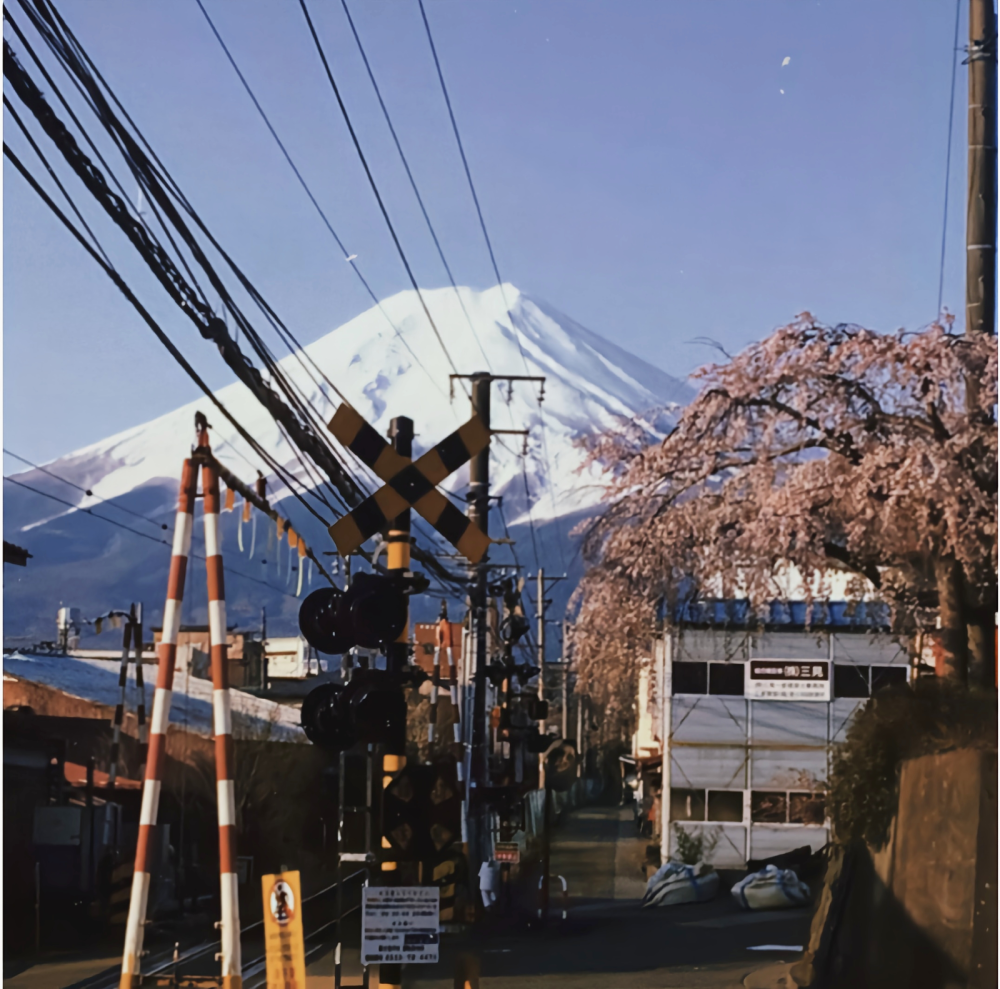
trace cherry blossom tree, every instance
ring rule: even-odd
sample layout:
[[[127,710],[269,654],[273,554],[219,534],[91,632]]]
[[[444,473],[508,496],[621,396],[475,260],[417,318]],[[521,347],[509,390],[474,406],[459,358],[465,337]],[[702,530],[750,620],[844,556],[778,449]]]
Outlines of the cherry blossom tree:
[[[801,576],[807,599],[818,602],[830,593],[831,571],[848,572],[848,596],[876,595],[890,605],[896,630],[905,633],[939,619],[938,644],[947,676],[992,687],[997,579],[997,342],[988,335],[957,336],[948,318],[922,332],[881,334],[853,325],[824,326],[807,313],[736,356],[697,372],[702,390],[667,437],[658,439],[638,416],[590,443],[590,459],[603,465],[611,477],[607,511],[585,528],[584,551],[590,567],[578,591],[579,614],[574,638],[584,686],[624,716],[629,687],[607,675],[613,669],[631,681],[627,665],[648,647],[657,602],[697,595],[747,598],[756,610],[778,596],[777,580],[792,569]]]

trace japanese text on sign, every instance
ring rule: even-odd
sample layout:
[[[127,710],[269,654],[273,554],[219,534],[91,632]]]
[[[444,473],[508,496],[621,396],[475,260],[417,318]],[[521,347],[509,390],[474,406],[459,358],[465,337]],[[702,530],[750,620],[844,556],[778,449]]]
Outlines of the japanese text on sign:
[[[831,700],[830,663],[823,661],[806,661],[761,659],[746,663],[745,694],[748,698],[766,700],[819,701]]]
[[[362,892],[363,927],[362,932],[362,960],[365,965],[380,963],[434,963],[438,962],[440,890],[436,887],[365,887]]]

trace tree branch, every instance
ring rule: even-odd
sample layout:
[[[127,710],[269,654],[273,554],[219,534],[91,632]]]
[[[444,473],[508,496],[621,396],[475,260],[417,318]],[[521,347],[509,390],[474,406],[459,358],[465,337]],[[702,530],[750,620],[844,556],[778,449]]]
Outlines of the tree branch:
[[[843,546],[830,542],[824,542],[823,547],[827,557],[836,560],[855,572],[865,577],[877,589],[881,589],[882,583],[881,574],[873,563],[863,564]]]

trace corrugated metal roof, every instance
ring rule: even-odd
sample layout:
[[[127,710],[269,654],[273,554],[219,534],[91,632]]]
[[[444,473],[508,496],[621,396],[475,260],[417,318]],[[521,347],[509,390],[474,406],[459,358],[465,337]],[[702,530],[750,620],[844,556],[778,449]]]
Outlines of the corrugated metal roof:
[[[120,661],[87,660],[61,655],[14,653],[4,657],[3,674],[42,685],[113,709],[120,699],[119,677]],[[255,738],[286,742],[305,742],[305,736],[299,724],[299,709],[232,689],[230,694],[235,738]],[[210,681],[179,673],[175,676],[170,723],[206,737],[211,736],[213,724],[212,699],[213,687]],[[152,708],[155,675],[147,665],[144,669],[145,704],[148,718]],[[128,709],[135,711],[138,692],[134,677],[134,666],[130,665],[127,692]]]
[[[772,601],[762,613],[754,612],[747,599],[702,599],[677,603],[672,610],[672,619],[675,624],[709,627],[724,627],[807,628],[819,630],[826,628],[855,629],[859,631],[889,630],[889,607],[885,602],[871,601],[850,602],[844,601]],[[667,614],[667,603],[661,600],[657,616],[661,621]]]

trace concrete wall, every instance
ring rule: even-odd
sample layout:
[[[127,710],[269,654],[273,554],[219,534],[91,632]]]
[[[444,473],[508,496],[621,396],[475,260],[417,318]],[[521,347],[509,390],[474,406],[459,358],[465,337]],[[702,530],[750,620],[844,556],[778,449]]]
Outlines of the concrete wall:
[[[997,756],[968,749],[907,761],[902,768],[890,887],[908,915],[961,971],[972,977],[989,965],[992,969],[992,985],[996,985]],[[990,956],[981,954],[988,944]]]
[[[899,804],[887,844],[877,851],[864,846],[836,850],[831,857],[824,885],[818,899],[806,958],[791,970],[797,985],[821,989],[863,989],[895,985],[915,989],[984,989],[997,986],[997,754],[975,750],[959,750],[906,761],[901,768]]]

